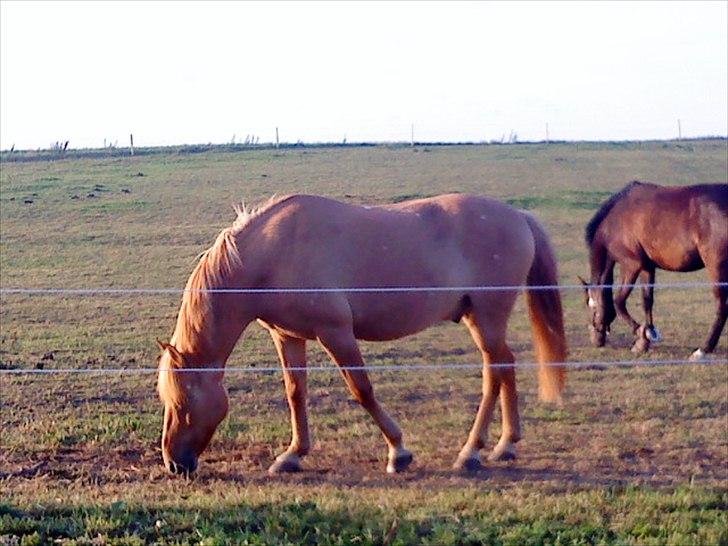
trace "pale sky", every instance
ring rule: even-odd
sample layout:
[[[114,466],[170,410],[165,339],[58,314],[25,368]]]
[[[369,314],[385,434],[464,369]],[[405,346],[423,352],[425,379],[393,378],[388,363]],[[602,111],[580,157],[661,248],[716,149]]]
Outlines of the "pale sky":
[[[70,140],[70,148],[101,147],[105,139],[127,146],[130,132],[138,146],[238,141],[253,133],[263,142],[273,142],[277,126],[284,142],[409,141],[412,124],[417,141],[488,141],[517,133],[519,140],[544,140],[547,122],[551,139],[581,140],[659,139],[676,137],[680,118],[683,136],[728,135],[728,2],[567,2],[563,3],[347,2],[219,2],[22,2],[0,1],[0,148],[45,148],[57,140]]]

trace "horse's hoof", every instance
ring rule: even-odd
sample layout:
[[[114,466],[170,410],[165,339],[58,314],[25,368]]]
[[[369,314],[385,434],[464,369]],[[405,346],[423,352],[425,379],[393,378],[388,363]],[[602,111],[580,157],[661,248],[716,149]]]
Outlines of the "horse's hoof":
[[[659,330],[655,326],[651,326],[645,329],[645,336],[648,341],[656,343],[663,341],[663,338]]]
[[[488,460],[492,462],[499,461],[508,461],[515,460],[517,457],[516,451],[514,446],[509,444],[504,446],[496,446],[488,457]]]
[[[386,468],[387,473],[391,474],[398,473],[402,472],[407,469],[413,460],[413,456],[411,452],[405,449],[401,449],[398,453],[394,459],[390,459]]]
[[[644,338],[640,337],[635,342],[631,348],[631,352],[635,354],[643,354],[647,352],[650,346],[650,342]]]
[[[693,362],[703,362],[707,360],[708,360],[708,356],[703,350],[699,348],[692,353],[688,359],[688,361]]]
[[[478,455],[474,455],[463,459],[459,458],[456,461],[453,465],[453,469],[457,471],[464,472],[478,472],[484,468]]]
[[[275,475],[283,473],[294,473],[302,471],[300,459],[296,454],[285,454],[278,457],[273,464],[269,467],[268,472],[269,475]]]

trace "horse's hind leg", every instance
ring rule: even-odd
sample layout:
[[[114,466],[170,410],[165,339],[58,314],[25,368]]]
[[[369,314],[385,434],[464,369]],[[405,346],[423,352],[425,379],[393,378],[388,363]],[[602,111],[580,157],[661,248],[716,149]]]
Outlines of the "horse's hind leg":
[[[707,353],[712,353],[718,343],[719,339],[728,317],[728,286],[719,286],[716,284],[713,288],[713,293],[716,299],[717,306],[715,319],[708,336],[703,346],[694,352],[689,359],[693,360],[700,360]],[[715,266],[708,266],[710,277],[714,283],[728,283],[728,258]]]
[[[342,328],[330,331],[318,338],[321,344],[337,364],[353,397],[372,417],[382,432],[388,445],[388,463],[386,469],[388,473],[397,473],[405,470],[413,460],[411,452],[404,448],[401,431],[398,425],[381,406],[375,397],[372,385],[369,380],[359,348],[353,333],[350,329]]]
[[[483,358],[483,371],[482,398],[470,433],[454,464],[455,470],[476,470],[482,467],[479,452],[487,443],[488,427],[494,411],[497,398],[501,394],[502,424],[502,432],[500,440],[488,459],[493,460],[512,459],[516,457],[515,444],[520,438],[520,426],[515,379],[515,370],[511,367],[495,367],[491,364],[512,364],[515,360],[505,341],[505,320],[491,327],[482,319],[473,315],[467,315],[463,318],[476,344],[481,351]]]
[[[521,439],[520,420],[518,410],[518,397],[516,387],[515,369],[511,367],[501,369],[500,401],[502,417],[502,431],[500,439],[488,457],[488,461],[511,460],[516,458],[516,451],[515,444]],[[503,361],[513,363],[515,359],[508,347],[505,346],[506,355]]]
[[[283,472],[295,472],[301,470],[301,458],[307,454],[310,448],[310,439],[306,405],[307,401],[307,375],[305,369],[292,370],[291,368],[306,368],[305,340],[283,335],[274,330],[269,329],[283,367],[283,374],[286,393],[290,410],[292,427],[292,437],[290,445],[287,450],[278,456],[268,471],[272,474]]]

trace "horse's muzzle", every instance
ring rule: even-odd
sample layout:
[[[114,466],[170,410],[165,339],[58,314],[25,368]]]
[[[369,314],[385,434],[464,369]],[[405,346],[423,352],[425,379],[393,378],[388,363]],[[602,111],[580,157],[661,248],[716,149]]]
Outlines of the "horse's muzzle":
[[[197,461],[195,457],[191,455],[183,456],[180,461],[168,460],[167,463],[167,469],[171,474],[183,475],[187,477],[191,476],[195,471],[197,467]]]

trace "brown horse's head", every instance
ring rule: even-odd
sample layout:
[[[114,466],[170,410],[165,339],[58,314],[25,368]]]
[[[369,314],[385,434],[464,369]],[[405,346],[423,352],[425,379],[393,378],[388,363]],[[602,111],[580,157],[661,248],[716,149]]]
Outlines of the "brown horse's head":
[[[162,452],[165,465],[171,473],[190,475],[197,467],[198,457],[208,445],[216,428],[226,415],[228,410],[228,399],[219,374],[215,372],[188,372],[183,370],[191,367],[182,354],[172,344],[158,343],[163,350],[159,364],[158,390],[160,397],[164,404],[164,421],[162,433]]]
[[[590,317],[589,331],[591,343],[596,347],[603,347],[606,342],[606,338],[610,330],[611,323],[616,319],[616,312],[613,300],[612,289],[608,287],[598,287],[588,283],[580,277],[578,277],[583,287],[584,293],[584,301],[589,311]]]

